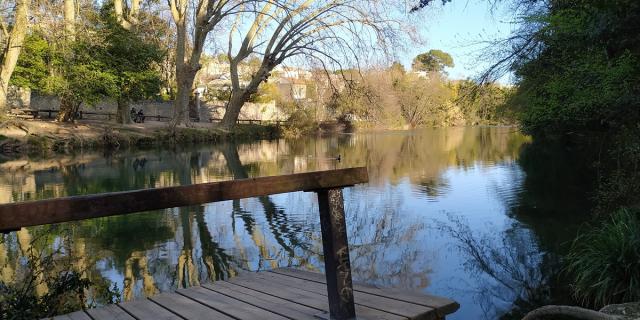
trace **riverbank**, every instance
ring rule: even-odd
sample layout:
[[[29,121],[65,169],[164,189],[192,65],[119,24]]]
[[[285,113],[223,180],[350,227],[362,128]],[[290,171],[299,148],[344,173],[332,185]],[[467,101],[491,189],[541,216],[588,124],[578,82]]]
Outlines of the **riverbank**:
[[[195,123],[188,127],[179,127],[174,131],[170,129],[167,123],[156,122],[138,123],[124,125],[99,121],[86,120],[73,123],[60,123],[52,121],[30,120],[9,120],[2,123],[0,127],[0,154],[16,154],[50,152],[55,152],[59,153],[102,148],[111,149],[165,145],[181,145],[208,142],[218,142],[231,139],[240,140],[274,139],[280,137],[281,131],[279,127],[271,125],[264,125],[239,124],[233,132],[225,131],[210,123]]]

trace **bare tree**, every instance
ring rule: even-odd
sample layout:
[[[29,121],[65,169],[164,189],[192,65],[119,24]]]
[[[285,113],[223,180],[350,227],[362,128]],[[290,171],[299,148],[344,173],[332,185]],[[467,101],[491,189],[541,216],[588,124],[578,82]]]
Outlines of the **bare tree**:
[[[275,67],[295,58],[314,61],[326,69],[344,69],[343,65],[358,68],[360,60],[375,52],[387,53],[394,38],[398,37],[401,23],[389,17],[390,2],[376,1],[334,0],[292,0],[280,2],[272,1],[265,2],[260,9],[237,16],[230,33],[227,52],[230,63],[230,73],[232,85],[232,93],[221,125],[226,129],[233,129],[244,104],[257,91],[260,84],[266,81]],[[259,67],[246,84],[240,83],[239,65],[254,56],[263,57]],[[239,43],[239,47],[235,51],[233,46]],[[245,25],[248,18],[251,22]]]
[[[7,103],[7,93],[10,79],[16,65],[23,43],[27,31],[28,23],[28,16],[29,8],[31,4],[31,0],[16,0],[15,3],[6,3],[0,2],[3,11],[6,10],[13,14],[8,17],[4,17],[4,12],[0,12],[0,41],[2,48],[0,71],[0,114],[6,113]]]
[[[252,3],[259,0],[168,0],[172,18],[176,26],[177,37],[176,50],[176,74],[177,90],[174,105],[174,116],[173,123],[174,127],[182,123],[189,124],[189,102],[196,74],[201,68],[200,61],[208,34],[227,16],[238,14]],[[191,29],[192,35],[187,34]]]

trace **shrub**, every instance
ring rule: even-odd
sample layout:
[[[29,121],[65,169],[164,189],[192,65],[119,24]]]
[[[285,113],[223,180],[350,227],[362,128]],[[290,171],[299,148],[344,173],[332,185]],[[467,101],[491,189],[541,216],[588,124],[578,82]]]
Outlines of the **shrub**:
[[[588,304],[596,306],[640,300],[640,210],[620,209],[610,216],[609,220],[582,233],[575,239],[567,256],[566,269],[573,279],[573,290],[576,298]]]
[[[284,126],[283,131],[284,136],[289,137],[297,137],[304,134],[313,132],[318,130],[318,124],[309,110],[301,109],[292,113],[288,119],[287,124]]]
[[[20,269],[15,271],[15,278],[11,279],[4,278],[0,280],[0,319],[36,319],[54,316],[96,306],[96,303],[112,303],[120,301],[119,291],[116,285],[109,287],[109,282],[101,283],[94,283],[83,275],[83,270],[79,270],[74,265],[76,259],[67,254],[71,252],[66,248],[64,253],[61,247],[48,254],[34,248],[41,246],[35,243],[45,241],[44,237],[32,241],[25,255],[17,265]],[[4,242],[8,239],[0,236],[0,242]],[[66,243],[70,243],[67,237]]]

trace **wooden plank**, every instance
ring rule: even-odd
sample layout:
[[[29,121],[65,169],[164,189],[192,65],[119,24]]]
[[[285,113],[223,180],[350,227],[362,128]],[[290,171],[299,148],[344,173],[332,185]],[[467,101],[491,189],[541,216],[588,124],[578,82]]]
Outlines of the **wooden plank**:
[[[233,320],[233,318],[201,304],[193,300],[178,294],[161,294],[148,298],[151,300],[161,306],[177,314],[186,319],[192,319],[196,320],[203,319],[229,320]]]
[[[77,311],[66,315],[69,316],[69,319],[74,320],[91,320],[91,318],[83,311]]]
[[[279,176],[265,177],[181,186],[76,196],[53,199],[6,204],[0,205],[0,231],[7,231],[16,230],[23,227],[64,222],[160,209],[192,205],[298,191],[304,191],[342,187],[368,182],[367,168],[355,168],[313,172]]]
[[[119,304],[119,306],[125,310],[139,320],[176,320],[183,319],[169,311],[163,308],[157,304],[147,299],[141,299]]]
[[[355,282],[354,287],[355,291],[363,292],[385,297],[430,307],[436,309],[442,314],[451,314],[458,310],[460,306],[456,301],[442,297],[405,290],[386,288],[384,289],[369,285]],[[325,280],[323,275],[319,273],[306,271],[292,268],[280,268],[269,271],[270,272],[277,273],[289,276],[318,282],[324,284]]]
[[[321,293],[309,291],[278,282],[274,281],[266,280],[256,276],[258,272],[249,276],[244,276],[228,279],[229,282],[254,290],[271,295],[300,304],[323,311],[328,312],[329,308],[328,299],[326,295],[326,289]],[[358,319],[408,319],[406,317],[390,313],[360,305],[356,302],[355,308]]]
[[[77,311],[75,312],[63,315],[47,318],[45,319],[62,320],[93,320],[83,311]]]
[[[286,300],[269,295],[230,283],[222,281],[218,281],[213,284],[206,284],[202,287],[231,297],[258,307],[269,310],[275,313],[286,317],[290,319],[311,320],[318,320],[315,316],[318,312],[318,310]]]
[[[326,288],[329,302],[330,314],[332,319],[341,320],[351,319],[355,317],[354,297],[352,285],[351,270],[343,200],[342,189],[324,189],[317,192],[319,206],[323,249],[323,253],[326,271]]]
[[[360,292],[354,292],[354,296],[357,304],[382,311],[406,317],[410,319],[434,319],[438,318],[435,309],[428,307],[401,301]],[[286,283],[287,286],[322,294],[327,290],[324,284],[312,281],[296,278],[286,276],[275,273],[258,273],[257,277],[278,283]]]
[[[259,308],[236,299],[201,287],[194,287],[189,289],[177,290],[178,293],[198,302],[225,313],[235,318],[242,319],[253,319],[276,320],[286,320],[287,318],[264,309]]]
[[[98,308],[93,309],[89,309],[86,311],[93,320],[136,320],[119,307],[112,304],[113,305],[108,305]]]

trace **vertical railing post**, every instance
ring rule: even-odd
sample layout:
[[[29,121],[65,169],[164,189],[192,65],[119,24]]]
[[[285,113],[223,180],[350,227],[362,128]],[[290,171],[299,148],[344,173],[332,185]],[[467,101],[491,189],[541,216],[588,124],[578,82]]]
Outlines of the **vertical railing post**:
[[[350,319],[355,319],[355,311],[348,243],[347,237],[342,188],[336,189],[326,189],[316,190],[318,197],[324,258],[326,279],[330,313],[331,319],[343,320]]]

